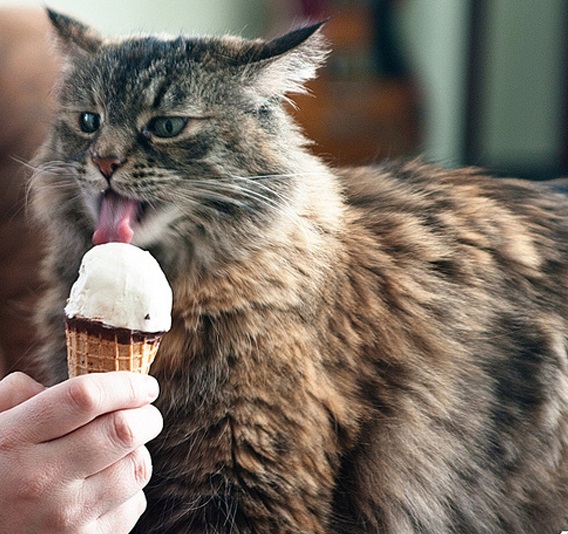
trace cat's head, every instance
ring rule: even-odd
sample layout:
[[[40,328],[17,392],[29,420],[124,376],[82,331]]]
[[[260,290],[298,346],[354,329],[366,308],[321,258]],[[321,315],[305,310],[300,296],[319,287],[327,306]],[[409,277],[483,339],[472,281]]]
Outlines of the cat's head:
[[[304,82],[312,77],[326,54],[319,24],[299,29],[271,41],[224,37],[188,37],[140,36],[117,39],[105,39],[90,27],[63,15],[49,11],[61,52],[68,58],[56,91],[61,105],[50,135],[36,161],[38,169],[33,181],[37,206],[46,218],[61,218],[97,244],[108,241],[131,241],[145,248],[182,251],[195,254],[202,240],[233,239],[269,222],[275,215],[286,211],[305,166],[304,138],[286,113],[284,104],[287,93],[300,91]]]

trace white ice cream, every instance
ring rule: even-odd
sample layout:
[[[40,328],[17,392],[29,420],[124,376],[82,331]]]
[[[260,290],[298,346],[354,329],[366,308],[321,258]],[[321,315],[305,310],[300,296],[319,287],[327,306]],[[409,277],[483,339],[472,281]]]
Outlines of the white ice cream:
[[[81,318],[99,321],[111,327],[119,327],[151,333],[168,331],[171,325],[172,291],[164,274],[157,262],[150,253],[130,244],[112,242],[93,247],[84,255],[79,272],[79,277],[72,287],[65,311],[68,318]]]

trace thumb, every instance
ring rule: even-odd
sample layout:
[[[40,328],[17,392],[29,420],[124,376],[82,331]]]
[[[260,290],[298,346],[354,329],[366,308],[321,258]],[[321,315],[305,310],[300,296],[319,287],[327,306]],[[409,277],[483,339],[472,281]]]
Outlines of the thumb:
[[[44,386],[27,375],[20,372],[15,372],[10,374],[0,381],[0,413],[16,406],[36,395],[46,389]]]

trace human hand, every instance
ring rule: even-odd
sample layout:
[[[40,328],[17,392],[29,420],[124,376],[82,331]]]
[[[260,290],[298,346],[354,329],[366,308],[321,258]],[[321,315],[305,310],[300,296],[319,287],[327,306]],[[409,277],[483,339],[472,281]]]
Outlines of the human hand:
[[[158,435],[162,427],[161,414],[150,404],[158,397],[158,383],[151,377],[124,372],[80,376],[47,389],[23,373],[13,373],[0,382],[0,534],[66,534],[118,534],[130,532],[147,505],[143,490],[151,475],[151,458],[144,444]]]

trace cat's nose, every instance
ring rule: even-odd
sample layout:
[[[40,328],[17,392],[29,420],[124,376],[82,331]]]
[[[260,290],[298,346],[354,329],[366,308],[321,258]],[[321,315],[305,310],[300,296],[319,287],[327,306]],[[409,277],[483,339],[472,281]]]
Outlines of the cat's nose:
[[[119,168],[124,164],[124,160],[119,157],[115,155],[107,156],[101,156],[97,154],[92,154],[92,160],[106,179],[110,181],[110,179],[117,169]]]

